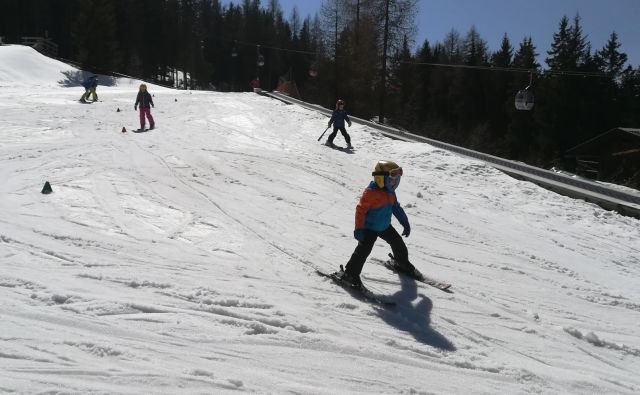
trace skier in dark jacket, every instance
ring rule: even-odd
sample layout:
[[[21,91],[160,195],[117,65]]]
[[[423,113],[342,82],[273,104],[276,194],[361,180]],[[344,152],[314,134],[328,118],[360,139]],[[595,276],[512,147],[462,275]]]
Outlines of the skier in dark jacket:
[[[81,97],[79,101],[84,103],[92,94],[94,102],[98,100],[98,96],[97,95],[96,90],[98,83],[98,75],[93,75],[84,80],[82,85],[85,89],[85,91]]]
[[[358,240],[358,244],[346,266],[344,272],[340,274],[343,281],[356,288],[362,287],[360,274],[366,260],[373,248],[375,242],[379,236],[390,245],[399,270],[409,273],[413,272],[415,268],[409,261],[407,248],[401,236],[391,224],[392,215],[396,217],[403,228],[402,236],[408,237],[411,231],[407,215],[397,200],[395,191],[399,184],[403,172],[402,168],[392,161],[378,161],[372,174],[374,179],[364,191],[356,208],[354,238]]]
[[[340,130],[347,144],[347,148],[349,149],[353,148],[351,144],[351,139],[345,128],[345,121],[351,128],[351,122],[344,108],[345,104],[343,100],[338,100],[336,104],[336,108],[333,112],[331,118],[328,123],[328,127],[331,127],[333,123],[333,132],[329,136],[325,144],[328,146],[334,147],[333,141],[337,134],[338,130]]]
[[[140,130],[144,130],[145,124],[145,114],[149,121],[150,129],[154,129],[155,123],[150,111],[150,106],[154,107],[152,96],[148,93],[146,84],[140,84],[139,90],[134,107],[135,111],[140,105]]]

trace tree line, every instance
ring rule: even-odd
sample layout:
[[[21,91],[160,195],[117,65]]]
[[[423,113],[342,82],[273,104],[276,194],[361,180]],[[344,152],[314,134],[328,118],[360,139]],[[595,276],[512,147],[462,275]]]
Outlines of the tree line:
[[[640,68],[629,65],[616,32],[612,32],[606,45],[594,50],[584,34],[580,17],[561,17],[550,48],[543,52],[545,67],[537,62],[539,51],[530,36],[515,44],[505,33],[498,51],[493,52],[473,25],[465,34],[452,29],[440,42],[425,41],[412,51],[418,0],[324,0],[317,15],[302,17],[295,8],[286,17],[278,0],[244,0],[228,3],[217,0],[96,0],[88,1],[4,0],[0,17],[0,34],[8,42],[19,42],[20,36],[46,34],[59,45],[59,57],[77,62],[89,70],[108,70],[182,88],[238,91],[249,90],[249,81],[258,77],[264,89],[275,89],[282,80],[294,80],[302,99],[332,108],[337,98],[345,100],[350,114],[389,123],[422,135],[503,157],[540,166],[569,166],[562,161],[564,151],[616,126],[640,128]],[[517,111],[514,106],[514,93],[530,85],[536,99],[534,111]],[[637,176],[617,182],[637,187],[640,183]]]

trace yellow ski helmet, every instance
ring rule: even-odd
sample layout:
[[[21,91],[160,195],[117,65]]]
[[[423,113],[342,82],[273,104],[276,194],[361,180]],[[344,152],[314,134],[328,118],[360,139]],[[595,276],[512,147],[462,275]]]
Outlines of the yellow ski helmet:
[[[403,175],[403,170],[399,165],[392,161],[378,161],[371,176],[374,176],[374,180],[378,187],[383,188],[388,185],[389,177],[399,177]],[[396,182],[396,184],[393,189],[398,186]]]

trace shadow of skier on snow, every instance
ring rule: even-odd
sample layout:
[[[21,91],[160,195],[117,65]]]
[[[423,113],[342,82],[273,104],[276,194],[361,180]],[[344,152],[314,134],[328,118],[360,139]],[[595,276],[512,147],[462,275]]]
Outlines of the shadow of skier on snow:
[[[83,81],[90,76],[97,74],[81,70],[76,71],[63,71],[62,73],[66,79],[58,81],[58,84],[63,87],[78,87],[82,86]],[[117,80],[115,77],[103,75],[98,75],[99,85],[102,86],[117,86]]]
[[[384,321],[393,326],[412,335],[418,341],[424,344],[447,351],[455,351],[456,348],[453,343],[437,331],[430,327],[431,320],[430,317],[433,306],[432,302],[427,296],[418,293],[418,285],[414,280],[410,279],[403,275],[399,275],[401,286],[401,290],[395,293],[393,297],[397,304],[395,309],[381,309],[378,314]],[[411,303],[418,298],[421,300],[416,304]]]

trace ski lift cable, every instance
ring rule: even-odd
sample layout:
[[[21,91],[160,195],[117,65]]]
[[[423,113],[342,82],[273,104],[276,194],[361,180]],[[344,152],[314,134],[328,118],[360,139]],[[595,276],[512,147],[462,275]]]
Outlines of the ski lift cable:
[[[452,64],[448,64],[427,62],[421,62],[403,61],[399,63],[413,65],[450,68],[471,69],[490,71],[496,71],[522,73],[530,74],[531,76],[536,73],[551,75],[572,76],[595,77],[602,78],[608,76],[608,73],[596,72],[566,71],[562,70],[543,70],[539,73],[537,69],[523,68],[508,67],[492,66],[485,66]],[[232,41],[236,44],[253,47],[258,46],[269,49],[281,51],[319,56],[320,52],[316,51],[309,51],[289,49],[285,48],[260,44],[237,40],[217,39],[223,41]]]
[[[266,45],[238,40],[231,40],[218,38],[218,40],[223,41],[232,42],[235,44],[252,47],[259,46],[259,47],[286,52],[290,52],[297,53],[313,55],[317,56],[319,52],[315,51],[309,51],[289,49],[285,48]]]
[[[532,69],[514,68],[494,66],[476,66],[470,65],[450,64],[436,63],[422,62],[418,62],[402,61],[403,64],[420,65],[436,67],[456,68],[467,69],[474,69],[494,71],[509,71],[523,73],[530,73],[533,71]]]
[[[496,71],[511,72],[532,74],[537,73],[537,69],[522,68],[491,66],[478,66],[470,65],[450,64],[423,62],[402,61],[401,63],[406,64],[423,66],[440,67],[452,68],[471,69],[490,71]],[[565,71],[561,70],[542,70],[539,74],[576,76],[593,77],[605,77],[609,74],[598,72]]]

